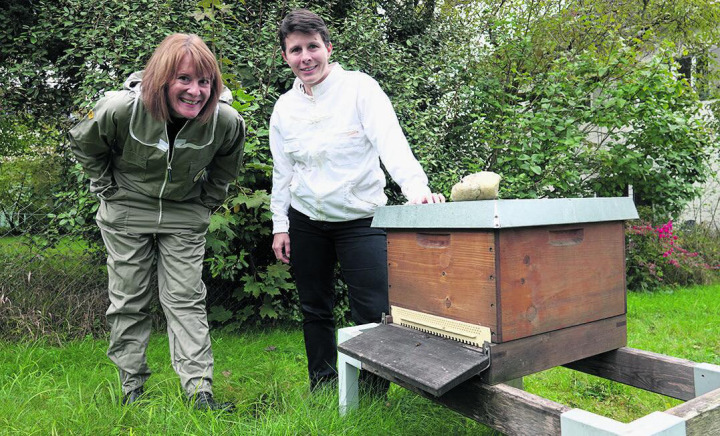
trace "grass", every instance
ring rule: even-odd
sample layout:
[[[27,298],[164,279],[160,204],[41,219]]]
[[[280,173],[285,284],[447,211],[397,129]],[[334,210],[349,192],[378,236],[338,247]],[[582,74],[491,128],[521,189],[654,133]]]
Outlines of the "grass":
[[[371,434],[443,434],[450,430],[452,434],[493,434],[483,427],[395,387],[388,402],[365,400],[359,412],[343,419],[337,414],[337,394],[329,389],[311,397],[307,389],[302,333],[294,330],[277,330],[265,332],[255,332],[242,336],[214,335],[213,344],[215,356],[215,392],[219,400],[234,400],[239,408],[235,414],[228,415],[190,410],[184,403],[177,379],[169,363],[167,341],[164,335],[153,335],[148,351],[148,359],[155,372],[146,386],[150,400],[142,407],[119,407],[120,396],[115,368],[104,355],[106,342],[91,339],[70,343],[63,347],[53,347],[42,344],[3,344],[1,348],[0,381],[0,433],[29,435],[66,434],[233,434],[261,434],[265,435],[326,434],[362,435]]]
[[[628,298],[628,347],[640,349],[699,362],[720,364],[720,306],[717,302],[720,297],[720,283],[713,286],[701,286],[676,290],[668,290],[651,293],[629,293]],[[554,368],[525,378],[526,390],[569,406],[579,408],[623,422],[629,422],[655,411],[663,411],[681,403],[674,399],[564,368]]]
[[[312,396],[308,393],[302,335],[299,329],[278,329],[237,334],[213,332],[213,348],[215,355],[215,392],[218,399],[236,401],[238,412],[229,415],[190,410],[184,403],[178,380],[171,367],[166,336],[159,333],[152,335],[147,358],[154,373],[147,384],[148,400],[143,406],[121,407],[116,369],[105,356],[106,341],[87,338],[57,347],[44,342],[26,343],[0,342],[0,434],[47,435],[57,434],[110,435],[116,434],[311,435],[470,435],[489,435],[495,433],[481,425],[396,386],[391,387],[387,401],[364,398],[358,410],[342,419],[337,413],[337,392],[328,389]],[[720,364],[720,285],[715,285],[649,294],[630,294],[628,298],[628,346],[702,362]],[[627,423],[654,411],[663,411],[681,402],[562,368],[556,368],[524,378],[527,391],[572,407],[577,407]]]

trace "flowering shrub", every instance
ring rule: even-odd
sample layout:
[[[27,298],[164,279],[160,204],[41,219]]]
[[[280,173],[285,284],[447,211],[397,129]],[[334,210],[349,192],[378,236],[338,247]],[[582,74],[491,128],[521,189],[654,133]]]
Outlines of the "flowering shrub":
[[[659,226],[653,226],[647,222],[640,225],[628,225],[626,230],[627,276],[628,289],[634,291],[649,291],[664,286],[702,284],[714,282],[720,279],[720,262],[718,258],[718,235],[700,226],[694,226],[683,231],[676,231],[673,227],[673,220]],[[697,248],[707,249],[707,253]]]

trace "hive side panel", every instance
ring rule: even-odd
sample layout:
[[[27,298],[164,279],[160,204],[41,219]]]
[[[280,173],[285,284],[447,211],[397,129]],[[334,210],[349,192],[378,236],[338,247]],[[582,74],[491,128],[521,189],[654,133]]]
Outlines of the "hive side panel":
[[[624,237],[622,222],[598,223],[501,230],[499,234],[499,298],[502,303],[501,336],[499,343],[624,314],[626,310],[625,299]]]
[[[390,304],[439,316],[488,327],[494,332],[497,324],[496,314],[494,234],[487,231],[445,232],[388,231],[389,291]]]

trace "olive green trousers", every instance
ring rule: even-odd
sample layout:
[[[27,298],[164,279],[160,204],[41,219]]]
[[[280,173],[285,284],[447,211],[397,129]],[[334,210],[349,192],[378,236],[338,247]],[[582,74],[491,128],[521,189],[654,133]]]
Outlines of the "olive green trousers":
[[[201,278],[205,246],[205,232],[186,231],[171,233],[129,233],[101,225],[102,236],[108,253],[107,262],[110,305],[106,313],[111,330],[108,357],[118,366],[123,392],[127,393],[143,385],[151,374],[146,357],[146,351],[151,331],[151,320],[148,310],[153,290],[150,286],[155,259],[157,268],[159,297],[167,322],[167,328],[172,366],[180,378],[182,388],[189,395],[202,391],[212,392],[213,358],[205,305],[206,288]]]

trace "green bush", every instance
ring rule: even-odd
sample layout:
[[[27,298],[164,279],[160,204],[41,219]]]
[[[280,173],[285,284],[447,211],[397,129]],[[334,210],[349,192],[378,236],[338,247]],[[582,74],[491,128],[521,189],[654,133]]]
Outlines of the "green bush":
[[[46,214],[54,208],[53,192],[62,178],[63,160],[53,149],[57,139],[55,135],[39,136],[34,132],[23,150],[16,149],[14,153],[0,158],[0,235],[7,234],[19,235],[26,232],[39,231],[46,228],[49,221]],[[5,131],[0,127],[0,135],[8,134],[22,136],[21,130],[16,130],[11,132]],[[24,126],[25,130],[31,126]]]
[[[720,234],[707,225],[701,224],[682,226],[675,231],[671,226],[672,220],[666,224],[664,239],[672,242],[666,253],[667,264],[670,265],[665,274],[666,282],[679,286],[688,286],[698,284],[706,284],[717,283],[720,279]]]
[[[672,219],[661,225],[654,226],[646,219],[639,224],[627,224],[626,229],[627,279],[628,289],[632,291],[651,291],[666,287],[685,287],[693,285],[715,283],[720,280],[720,234],[708,226],[700,225],[691,225],[678,229],[674,228]]]
[[[375,77],[391,99],[413,150],[428,174],[432,188],[448,196],[451,186],[467,173],[490,169],[502,175],[501,197],[526,198],[623,195],[630,184],[644,203],[652,204],[666,216],[672,216],[695,194],[694,184],[708,175],[707,157],[718,153],[717,125],[703,119],[697,93],[679,73],[674,59],[679,50],[667,41],[681,41],[695,54],[720,41],[715,18],[720,6],[709,0],[678,0],[672,10],[631,1],[609,7],[603,2],[539,2],[505,1],[404,4],[388,1],[333,0],[320,2],[248,0],[241,2],[201,1],[23,0],[0,12],[0,23],[7,32],[0,34],[0,89],[3,101],[1,130],[15,136],[0,140],[0,152],[15,156],[28,150],[28,131],[20,120],[29,115],[43,119],[50,127],[40,135],[54,138],[54,156],[61,164],[58,182],[46,184],[53,209],[39,216],[50,227],[40,242],[50,249],[65,237],[82,238],[90,246],[99,246],[99,235],[92,218],[98,202],[87,192],[87,182],[69,154],[60,133],[105,91],[118,88],[128,73],[141,69],[155,46],[171,31],[198,33],[220,58],[223,77],[248,125],[243,172],[231,188],[227,203],[214,214],[208,235],[206,267],[211,319],[238,329],[243,324],[299,320],[297,300],[288,268],[276,263],[271,251],[269,199],[272,166],[268,142],[268,121],[277,97],[289,88],[294,78],[280,56],[276,33],[279,21],[291,7],[310,7],[326,19],[333,37],[333,58],[349,69],[358,69]],[[632,235],[633,250],[628,251],[631,285],[651,289],[659,280],[650,273],[649,265],[660,265],[663,281],[682,269],[665,271],[660,249],[649,235]],[[338,281],[339,310],[346,310],[343,284]],[[400,201],[397,185],[389,184],[388,195],[395,202]],[[689,250],[692,238],[684,236],[682,247]],[[676,23],[693,23],[692,32]],[[706,256],[710,248],[692,248]]]

